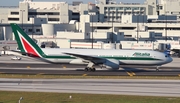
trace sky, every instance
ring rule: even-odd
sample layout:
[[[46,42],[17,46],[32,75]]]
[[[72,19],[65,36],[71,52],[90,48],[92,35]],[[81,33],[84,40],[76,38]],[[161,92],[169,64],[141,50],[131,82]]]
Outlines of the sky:
[[[25,0],[0,0],[0,6],[18,6],[19,2],[19,1],[23,1]],[[83,1],[83,3],[87,3],[90,2],[94,3],[96,1],[94,0],[32,0],[35,1],[55,1],[62,2],[67,1],[68,3],[72,3],[72,1]],[[137,3],[145,3],[143,2],[147,0],[116,0],[117,3],[121,2],[128,3],[132,3],[130,2]]]

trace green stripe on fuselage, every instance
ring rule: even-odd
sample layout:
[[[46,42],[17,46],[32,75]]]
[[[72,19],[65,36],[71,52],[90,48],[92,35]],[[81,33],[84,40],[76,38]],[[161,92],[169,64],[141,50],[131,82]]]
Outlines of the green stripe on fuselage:
[[[162,60],[160,59],[147,57],[100,57],[102,58],[111,59],[124,60]]]
[[[51,59],[77,59],[75,57],[67,56],[46,56],[48,55],[44,56],[44,58]]]
[[[162,60],[160,59],[147,57],[111,57],[97,56],[100,58],[110,59],[123,60]],[[75,57],[67,56],[44,56],[44,58],[51,59],[77,59]]]

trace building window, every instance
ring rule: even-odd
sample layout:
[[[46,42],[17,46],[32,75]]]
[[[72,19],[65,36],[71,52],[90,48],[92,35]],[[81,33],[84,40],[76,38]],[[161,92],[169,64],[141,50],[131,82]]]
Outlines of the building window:
[[[9,21],[19,21],[19,18],[8,18]]]
[[[97,27],[97,29],[111,29],[108,27]]]
[[[125,10],[131,10],[131,7],[126,7]]]
[[[119,10],[123,10],[123,7],[118,7],[115,9]]]
[[[144,10],[143,6],[142,8],[141,6],[140,10]]]
[[[76,15],[79,16],[81,14],[79,13],[72,13],[72,15]]]
[[[32,32],[32,29],[28,29],[28,32]]]
[[[60,15],[60,13],[58,12],[29,12],[28,15]]]
[[[139,7],[134,7],[131,9],[135,10],[139,10]]]
[[[59,18],[48,18],[48,21],[59,21]]]
[[[124,37],[132,37],[132,35],[124,35]]]
[[[110,7],[110,10],[115,10],[117,8],[114,7]]]
[[[81,20],[78,18],[72,18],[72,20],[75,20],[79,22]]]
[[[19,15],[19,12],[11,12],[11,15]]]
[[[107,13],[109,12],[104,12],[105,15],[109,14]]]
[[[40,32],[40,29],[36,29],[36,32]]]

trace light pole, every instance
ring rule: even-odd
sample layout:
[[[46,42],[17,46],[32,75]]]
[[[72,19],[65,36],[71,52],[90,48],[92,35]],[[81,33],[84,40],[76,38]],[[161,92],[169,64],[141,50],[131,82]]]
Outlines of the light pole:
[[[91,33],[92,36],[91,41],[91,46],[93,50],[93,44],[94,40],[93,33],[93,18],[94,14],[93,13],[89,13],[90,17],[90,21],[92,22]]]
[[[143,27],[144,25],[144,19],[145,15],[143,13]]]
[[[20,103],[21,101],[22,99],[23,101],[23,97],[20,97],[19,102]]]
[[[139,23],[138,25],[139,21],[139,15],[137,15],[137,44],[139,40],[138,41],[139,37]]]
[[[3,20],[4,22],[4,19],[1,19],[1,25]]]
[[[33,39],[34,27],[34,16],[32,16],[32,37]]]
[[[92,18],[91,16],[92,22],[91,20],[92,24],[92,31],[91,29],[92,35],[92,50],[93,48],[93,40],[94,42],[93,37],[93,15],[91,13]]]
[[[113,20],[114,10],[112,13],[112,28],[111,39],[111,43],[113,43]]]
[[[166,3],[165,12],[165,41],[167,41],[167,16],[166,11],[167,5]]]
[[[48,14],[45,14],[46,16],[47,25],[48,23],[49,19],[48,21],[49,17],[48,19]]]
[[[22,14],[22,28],[24,31],[23,26],[23,12],[25,12],[25,10],[20,10]]]
[[[167,41],[167,15],[165,15],[166,22],[165,25],[166,23],[165,28],[165,41]]]

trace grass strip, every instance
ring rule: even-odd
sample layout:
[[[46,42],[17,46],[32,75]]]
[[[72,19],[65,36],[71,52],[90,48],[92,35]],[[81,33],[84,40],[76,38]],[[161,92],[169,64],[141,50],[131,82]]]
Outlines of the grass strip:
[[[180,97],[161,97],[143,96],[138,96],[114,95],[96,94],[88,94],[62,93],[54,93],[36,92],[25,92],[7,91],[0,91],[0,103],[18,103],[19,98],[23,96],[23,100],[21,100],[21,103],[180,103]],[[71,95],[71,99],[70,97]]]

